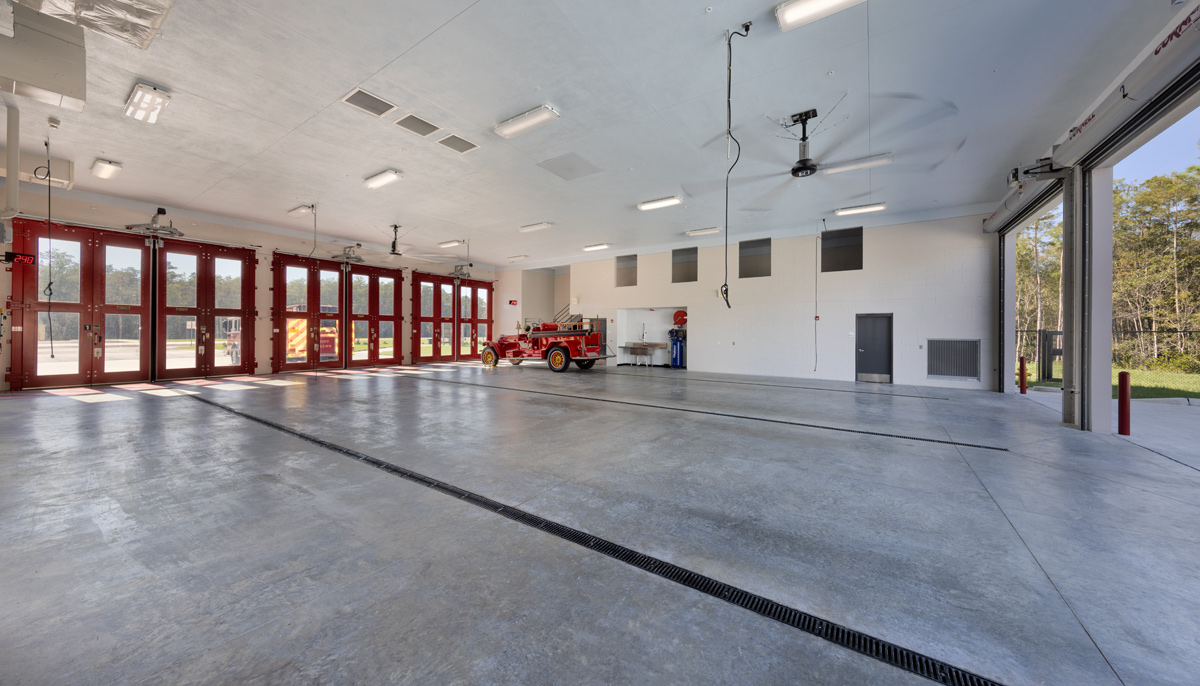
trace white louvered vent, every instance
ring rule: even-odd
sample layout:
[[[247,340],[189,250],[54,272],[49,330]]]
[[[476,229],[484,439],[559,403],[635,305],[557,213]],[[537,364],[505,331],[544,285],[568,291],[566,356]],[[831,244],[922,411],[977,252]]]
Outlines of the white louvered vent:
[[[399,126],[420,136],[426,137],[439,130],[439,127],[423,119],[412,114],[410,114],[395,122],[397,126]]]
[[[382,117],[394,110],[396,106],[369,93],[361,89],[356,89],[343,98],[343,102],[363,110],[377,117]]]
[[[450,135],[439,140],[438,143],[461,154],[467,153],[479,147],[479,146],[456,135]]]
[[[927,340],[927,376],[933,377],[980,380],[980,340]]]

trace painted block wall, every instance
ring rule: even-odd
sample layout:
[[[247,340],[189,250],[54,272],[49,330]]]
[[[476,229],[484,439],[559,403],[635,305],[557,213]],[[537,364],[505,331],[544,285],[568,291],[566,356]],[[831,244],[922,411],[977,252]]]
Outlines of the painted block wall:
[[[273,351],[271,312],[273,296],[272,252],[278,250],[306,255],[313,247],[311,231],[280,229],[282,234],[239,226],[239,220],[177,210],[168,207],[168,216],[187,238],[256,247],[255,304],[258,314],[255,323],[255,374],[270,374]],[[97,227],[116,227],[147,222],[158,205],[113,199],[109,202],[99,202],[83,193],[55,191],[53,204],[55,223],[76,224]],[[394,262],[384,262],[381,255],[361,251],[368,264],[389,267],[404,267],[402,291],[400,299],[404,321],[401,332],[403,363],[412,361],[412,300],[411,295],[413,269],[431,273],[447,274],[453,271],[453,264],[436,264],[400,259]],[[30,215],[44,214],[46,205],[45,189],[27,190],[29,184],[22,184],[21,207]],[[334,243],[322,232],[317,243],[315,257],[327,258],[340,251],[349,241]],[[11,369],[11,318],[3,321],[3,348],[0,352],[0,366]],[[6,302],[12,291],[12,266],[7,264],[0,274],[0,302]],[[488,281],[496,279],[496,272],[478,267],[472,270],[473,279]],[[9,382],[0,379],[0,391],[9,390]],[[493,318],[498,321],[498,309],[493,309]]]
[[[522,323],[527,319],[535,318],[544,321],[552,321],[556,311],[554,307],[554,294],[555,276],[553,272],[548,270],[525,270],[522,285],[523,301],[522,306],[523,316]]]
[[[893,383],[983,389],[994,389],[997,329],[997,237],[981,233],[979,216],[864,229],[864,270],[816,274],[817,237],[809,236],[773,240],[771,277],[738,279],[736,242],[730,245],[730,310],[716,294],[724,276],[723,247],[715,246],[699,249],[698,282],[671,284],[670,252],[638,255],[638,286],[614,287],[614,260],[572,264],[571,296],[580,299],[571,312],[610,318],[610,341],[623,341],[636,332],[621,331],[616,313],[622,308],[687,307],[689,370],[843,380],[855,379],[855,314],[889,313],[893,315]],[[981,379],[967,381],[927,378],[926,341],[932,337],[981,340]]]

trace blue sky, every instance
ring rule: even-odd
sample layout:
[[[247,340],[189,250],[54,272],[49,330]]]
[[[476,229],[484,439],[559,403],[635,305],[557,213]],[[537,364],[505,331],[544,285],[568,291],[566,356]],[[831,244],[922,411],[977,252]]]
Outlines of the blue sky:
[[[1192,165],[1200,164],[1200,148],[1196,147],[1200,139],[1200,108],[1192,112],[1115,166],[1114,178],[1140,182],[1159,174],[1168,174],[1172,171],[1181,171]]]

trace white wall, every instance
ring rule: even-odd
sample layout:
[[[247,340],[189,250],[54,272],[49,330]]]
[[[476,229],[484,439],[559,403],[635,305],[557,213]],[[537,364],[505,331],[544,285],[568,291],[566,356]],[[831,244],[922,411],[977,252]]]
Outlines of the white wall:
[[[553,302],[554,312],[558,313],[569,305],[571,294],[570,271],[570,267],[556,269],[554,280],[553,297]]]
[[[498,273],[494,291],[493,318],[493,331],[489,334],[493,341],[499,336],[514,333],[518,324],[523,326],[524,295],[522,291],[524,271],[520,270],[512,270]],[[510,305],[509,301],[516,301],[517,305]]]
[[[730,245],[730,310],[716,294],[723,278],[723,248],[712,247],[700,249],[697,283],[671,284],[670,252],[639,256],[638,286],[614,288],[614,260],[572,264],[571,295],[580,299],[571,312],[610,318],[610,341],[621,343],[641,333],[621,330],[617,317],[618,309],[675,306],[688,308],[688,370],[846,380],[855,379],[855,314],[893,313],[893,379],[894,383],[995,389],[997,248],[996,237],[982,234],[979,216],[864,229],[864,270],[820,274],[816,305],[821,321],[813,322],[816,236],[779,239],[772,243],[772,277],[737,279],[736,245]],[[927,379],[925,341],[931,338],[981,339],[981,381]]]
[[[555,276],[552,271],[544,270],[525,270],[523,275],[522,290],[523,304],[522,302],[523,319],[535,318],[544,321],[553,321],[555,312],[554,303]]]

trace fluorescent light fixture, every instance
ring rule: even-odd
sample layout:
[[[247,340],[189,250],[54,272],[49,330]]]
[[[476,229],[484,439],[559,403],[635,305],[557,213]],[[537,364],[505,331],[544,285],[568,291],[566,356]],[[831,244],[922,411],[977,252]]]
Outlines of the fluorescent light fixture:
[[[519,115],[499,124],[494,127],[495,132],[505,139],[509,139],[549,123],[560,118],[560,114],[547,104]]]
[[[524,226],[523,226],[518,229],[520,233],[526,233],[538,231],[551,228],[553,224],[548,222],[543,222]]]
[[[294,217],[302,216],[313,211],[313,205],[300,205],[288,211],[287,214]]]
[[[91,173],[98,178],[105,179],[110,179],[116,177],[122,169],[121,163],[112,162],[100,159],[96,159],[91,169]]]
[[[380,188],[403,178],[398,170],[388,169],[363,180],[363,184],[367,189],[374,190]]]
[[[596,244],[583,247],[583,251],[595,251],[607,249],[611,246],[605,242],[600,244]]]
[[[528,255],[518,255],[514,256],[507,257],[508,262],[511,263],[522,261],[528,258]]]
[[[156,123],[159,116],[169,103],[172,96],[167,92],[145,84],[138,83],[129,97],[125,106],[125,115],[140,121],[144,121],[151,124]]]
[[[685,235],[694,237],[699,236],[710,235],[720,233],[723,229],[720,227],[711,227],[709,228],[698,229],[687,231],[686,230]]]
[[[887,153],[845,162],[821,166],[820,171],[824,174],[828,175],[873,168],[886,165],[893,162],[893,153]]]
[[[793,0],[778,5],[775,10],[777,20],[782,31],[788,31],[824,18],[865,1],[866,0]]]
[[[445,249],[455,247],[461,245],[466,242],[463,240],[452,240],[444,242],[438,244],[438,248]]]
[[[643,211],[657,209],[681,204],[682,200],[676,195],[671,197],[638,203],[637,208]]]
[[[875,212],[886,210],[887,206],[885,202],[837,209],[834,213],[838,216],[845,216],[852,215]]]

